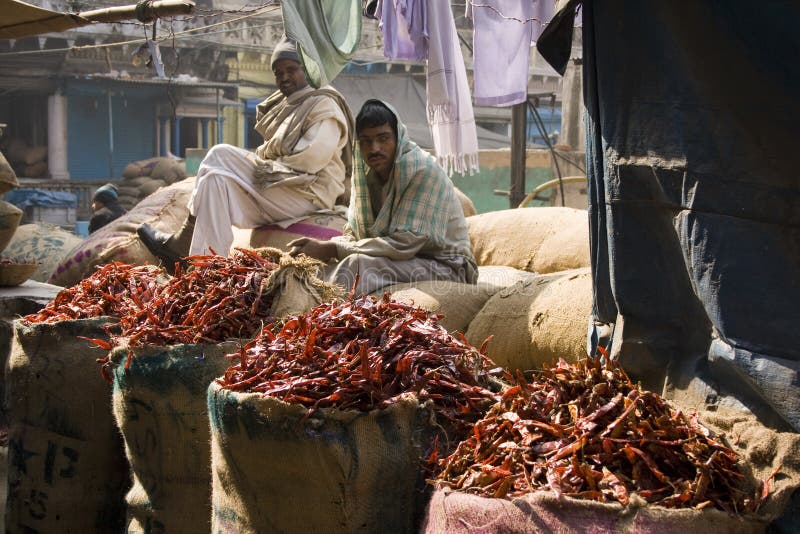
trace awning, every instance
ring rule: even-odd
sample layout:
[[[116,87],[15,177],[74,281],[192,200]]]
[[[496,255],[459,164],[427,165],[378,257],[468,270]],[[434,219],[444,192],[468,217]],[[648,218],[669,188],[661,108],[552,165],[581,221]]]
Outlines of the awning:
[[[89,20],[75,14],[61,13],[45,9],[17,0],[0,0],[0,11],[3,15],[0,19],[0,39],[13,39],[53,32],[59,32],[90,24]]]
[[[0,39],[14,39],[53,32],[60,32],[93,23],[114,22],[136,19],[142,22],[147,22],[155,18],[190,14],[196,6],[192,0],[158,0],[152,3],[144,3],[91,10],[76,14],[55,12],[16,0],[0,0],[0,12],[2,16],[0,23]]]

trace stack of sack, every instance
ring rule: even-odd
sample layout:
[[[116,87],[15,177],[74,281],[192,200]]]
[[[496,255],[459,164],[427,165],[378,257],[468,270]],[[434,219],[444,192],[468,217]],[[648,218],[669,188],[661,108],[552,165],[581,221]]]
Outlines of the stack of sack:
[[[470,238],[479,273],[478,284],[471,285],[454,282],[430,281],[394,285],[377,291],[376,295],[391,291],[394,299],[416,305],[444,316],[442,323],[447,329],[462,331],[471,344],[479,346],[490,336],[494,336],[486,345],[486,355],[507,369],[536,369],[560,357],[573,362],[585,352],[588,320],[592,303],[592,285],[590,269],[588,218],[586,211],[569,208],[546,207],[503,210],[467,217]]]
[[[123,169],[123,178],[118,185],[120,205],[129,211],[142,200],[156,191],[186,178],[185,164],[168,157],[157,157],[130,163]]]
[[[30,147],[24,140],[17,138],[10,138],[4,148],[4,154],[18,176],[28,178],[46,178],[49,174],[49,170],[47,161],[48,149],[47,145]]]

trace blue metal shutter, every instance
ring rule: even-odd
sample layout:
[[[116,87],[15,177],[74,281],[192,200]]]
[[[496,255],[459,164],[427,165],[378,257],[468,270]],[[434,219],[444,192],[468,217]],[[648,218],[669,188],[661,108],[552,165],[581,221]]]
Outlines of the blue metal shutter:
[[[155,121],[152,98],[139,98],[117,94],[112,96],[112,103],[114,138],[113,158],[110,165],[108,104],[107,95],[102,93],[95,96],[73,95],[68,98],[68,165],[71,179],[101,179],[121,177],[124,166],[133,161],[149,158],[155,155]]]

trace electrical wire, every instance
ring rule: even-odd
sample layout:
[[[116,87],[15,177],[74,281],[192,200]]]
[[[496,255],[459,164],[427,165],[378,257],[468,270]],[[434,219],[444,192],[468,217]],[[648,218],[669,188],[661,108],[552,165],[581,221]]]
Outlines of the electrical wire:
[[[564,192],[563,179],[558,160],[557,154],[553,146],[545,127],[544,123],[541,118],[536,107],[532,101],[529,98],[527,102],[529,108],[532,110],[534,118],[534,123],[542,136],[551,153],[552,160],[558,177],[561,202],[561,206],[565,207],[565,197]]]

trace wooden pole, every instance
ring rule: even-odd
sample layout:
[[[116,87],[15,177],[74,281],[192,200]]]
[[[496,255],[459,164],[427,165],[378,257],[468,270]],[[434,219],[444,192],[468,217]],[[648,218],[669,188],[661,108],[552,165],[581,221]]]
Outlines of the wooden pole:
[[[105,23],[118,22],[133,19],[137,19],[143,22],[149,22],[158,18],[190,14],[194,11],[195,3],[190,0],[159,0],[148,4],[144,4],[137,13],[137,5],[131,5],[99,9],[78,13],[77,15],[92,22],[99,23]]]
[[[510,208],[516,208],[524,199],[526,195],[525,189],[526,185],[525,175],[526,169],[527,102],[512,105],[512,126],[510,192],[509,198],[510,204]]]

